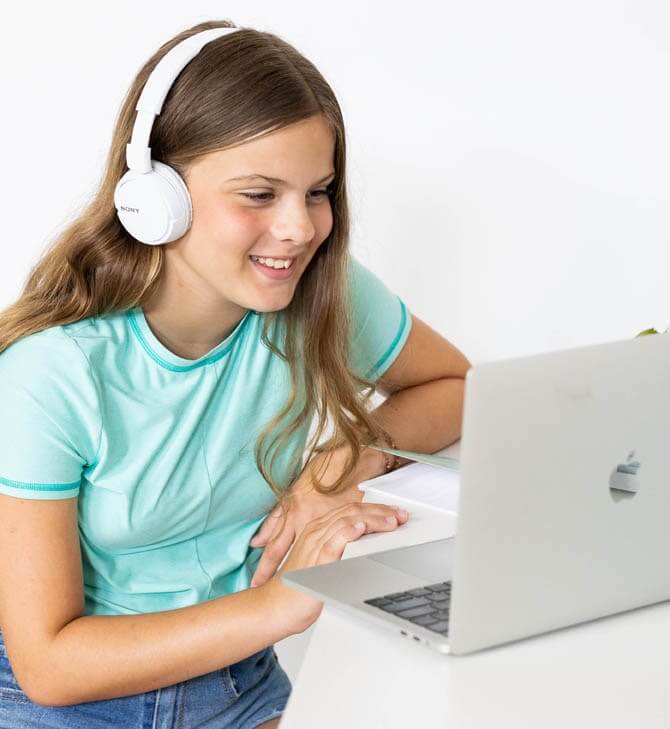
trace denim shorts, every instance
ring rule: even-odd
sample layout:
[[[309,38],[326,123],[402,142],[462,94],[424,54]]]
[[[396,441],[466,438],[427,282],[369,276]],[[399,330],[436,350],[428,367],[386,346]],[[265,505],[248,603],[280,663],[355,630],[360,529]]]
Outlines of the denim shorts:
[[[237,663],[179,683],[155,690],[129,696],[62,706],[44,706],[32,702],[19,686],[7,657],[3,637],[0,631],[0,729],[242,729],[252,729],[282,714],[286,706],[291,689],[291,683],[278,661],[273,646],[269,647]]]

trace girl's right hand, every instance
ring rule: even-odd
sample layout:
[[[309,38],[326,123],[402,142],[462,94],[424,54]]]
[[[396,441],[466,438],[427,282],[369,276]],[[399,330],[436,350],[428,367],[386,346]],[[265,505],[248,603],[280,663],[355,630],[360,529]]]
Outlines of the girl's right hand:
[[[409,515],[401,509],[383,504],[358,502],[337,507],[321,516],[308,522],[296,539],[284,562],[267,584],[273,594],[274,600],[278,602],[277,607],[286,617],[291,634],[302,632],[318,618],[323,607],[323,603],[284,584],[279,578],[282,573],[328,563],[341,559],[346,544],[356,540],[365,533],[392,531],[407,521]]]

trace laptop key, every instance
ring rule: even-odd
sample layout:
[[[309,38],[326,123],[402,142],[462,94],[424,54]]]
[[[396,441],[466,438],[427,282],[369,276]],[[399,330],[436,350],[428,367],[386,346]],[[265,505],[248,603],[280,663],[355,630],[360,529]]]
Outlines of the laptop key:
[[[412,598],[414,599],[405,600],[401,602],[397,602],[378,608],[389,612],[394,613],[394,614],[407,609],[425,606],[429,604],[425,598]]]
[[[450,587],[451,583],[447,582],[443,582],[441,583],[437,583],[432,585],[428,585],[424,588],[436,592],[442,591]]]
[[[432,601],[433,600],[445,600],[449,598],[451,593],[447,592],[433,592],[431,596]]]
[[[433,625],[425,626],[432,631],[440,633],[446,633],[448,630],[448,621],[441,621],[431,624]]]
[[[415,617],[424,616],[429,614],[433,612],[433,608],[429,605],[406,610],[394,613],[399,617],[410,619]]]
[[[374,599],[368,600],[366,602],[371,605],[378,607],[382,607],[386,605],[392,604],[394,603],[386,598],[378,598]]]
[[[449,616],[449,611],[444,610],[440,610],[433,613],[436,618],[440,620],[448,620]]]
[[[385,598],[391,600],[401,600],[410,598],[413,596],[408,592],[399,592],[397,593],[393,593],[382,596]]]
[[[409,618],[411,622],[425,627],[429,627],[433,623],[440,622],[432,615],[424,615],[426,616],[421,616],[413,618]]]
[[[449,608],[450,604],[450,600],[435,600],[431,599],[431,604],[437,609],[441,610],[445,610]]]
[[[419,588],[408,591],[410,594],[417,597],[431,595],[431,591],[425,588]]]

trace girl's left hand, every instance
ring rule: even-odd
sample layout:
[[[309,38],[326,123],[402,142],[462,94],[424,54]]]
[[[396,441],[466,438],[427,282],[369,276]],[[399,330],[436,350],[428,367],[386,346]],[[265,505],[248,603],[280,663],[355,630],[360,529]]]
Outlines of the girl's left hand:
[[[319,467],[323,470],[323,461],[327,458],[327,454],[320,454],[311,461],[297,480],[292,484],[284,501],[284,509],[287,513],[282,518],[282,507],[280,503],[271,511],[250,543],[252,547],[266,546],[251,582],[251,587],[262,585],[273,576],[303,528],[311,520],[321,516],[335,508],[353,502],[361,502],[365,494],[358,489],[358,483],[383,473],[383,455],[377,451],[366,448],[356,469],[352,474],[345,489],[335,494],[321,494],[311,486],[309,469]],[[333,451],[332,459],[327,471],[320,478],[327,485],[333,483],[342,472],[346,458],[346,452],[344,448]],[[398,516],[398,524],[404,523],[407,518]],[[389,524],[388,531],[394,530],[398,526]]]

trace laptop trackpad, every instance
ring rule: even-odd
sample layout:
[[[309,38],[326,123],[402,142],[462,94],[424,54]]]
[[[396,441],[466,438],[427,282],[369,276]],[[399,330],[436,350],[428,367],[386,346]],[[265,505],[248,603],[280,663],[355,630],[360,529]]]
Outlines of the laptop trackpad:
[[[367,558],[376,561],[410,575],[415,576],[423,580],[428,584],[451,579],[453,557],[454,537],[408,547],[404,547],[379,553],[368,554]]]

